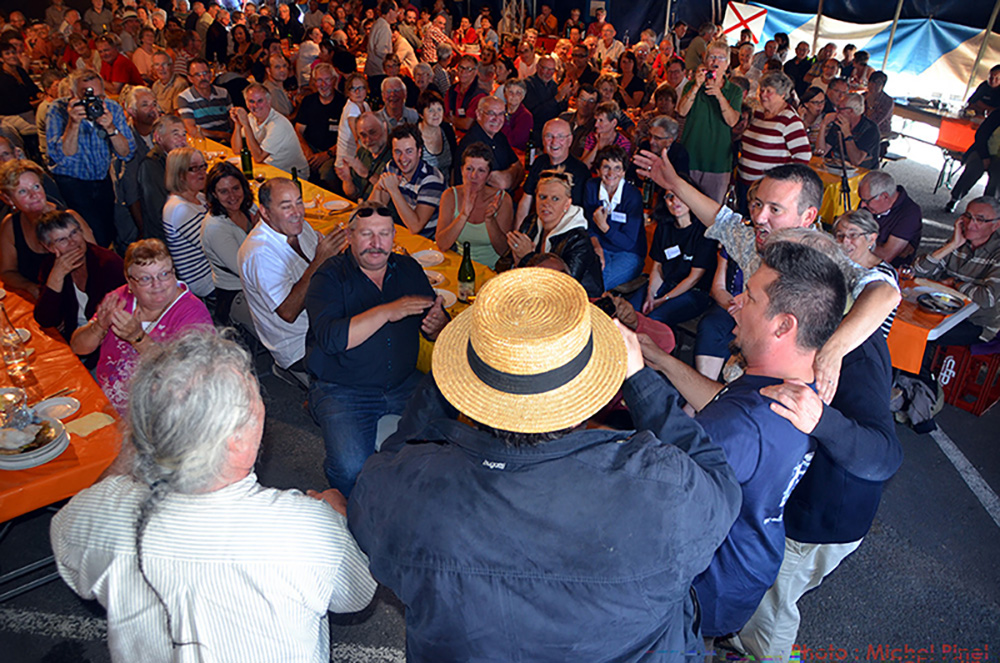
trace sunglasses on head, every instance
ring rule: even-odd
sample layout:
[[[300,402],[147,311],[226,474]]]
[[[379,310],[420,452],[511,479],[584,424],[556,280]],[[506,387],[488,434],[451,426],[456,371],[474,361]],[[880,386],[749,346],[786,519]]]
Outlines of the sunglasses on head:
[[[357,209],[353,215],[352,220],[356,218],[364,218],[376,215],[387,217],[391,217],[391,209],[381,206],[379,207],[365,207]]]

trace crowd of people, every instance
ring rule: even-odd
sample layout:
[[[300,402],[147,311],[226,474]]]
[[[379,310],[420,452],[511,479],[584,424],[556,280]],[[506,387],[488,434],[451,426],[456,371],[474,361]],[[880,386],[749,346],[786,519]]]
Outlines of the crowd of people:
[[[54,0],[41,21],[0,15],[0,277],[35,303],[38,323],[58,329],[129,424],[126,475],[109,478],[75,498],[53,523],[53,544],[62,575],[75,591],[108,607],[113,660],[165,660],[179,648],[220,648],[243,656],[328,660],[327,612],[363,609],[381,581],[407,605],[407,651],[411,660],[647,660],[657,650],[673,661],[714,646],[787,661],[799,626],[795,602],[859,546],[875,516],[882,487],[902,462],[889,404],[892,374],[885,340],[900,298],[898,268],[939,279],[971,297],[982,309],[938,342],[974,345],[1000,327],[1000,203],[990,195],[970,201],[945,246],[919,258],[922,210],[881,165],[894,105],[866,52],[827,45],[816,54],[778,33],[758,48],[750,33],[731,46],[713,23],[622,39],[602,8],[587,22],[575,8],[562,24],[547,3],[522,26],[484,6],[472,17],[447,0],[420,7],[391,0],[243,4],[97,0],[83,13]],[[265,410],[246,350],[212,326],[240,328],[269,351],[275,376],[307,392],[309,410],[323,434],[328,491],[308,494],[262,488],[253,473]],[[397,231],[427,237],[443,252],[469,245],[473,259],[501,273],[482,287],[473,306],[453,319],[415,260],[394,250]],[[865,169],[858,207],[835,220],[832,236],[817,228],[824,185],[808,164],[814,155]],[[348,224],[323,236],[306,221],[300,177],[356,202]],[[257,184],[228,160],[211,164],[206,138],[291,174]],[[988,134],[975,144],[950,208],[996,163]],[[693,366],[672,354],[679,325],[696,325]],[[998,106],[999,69],[970,102],[977,109]],[[433,372],[425,378],[416,368],[421,344],[433,344]]]

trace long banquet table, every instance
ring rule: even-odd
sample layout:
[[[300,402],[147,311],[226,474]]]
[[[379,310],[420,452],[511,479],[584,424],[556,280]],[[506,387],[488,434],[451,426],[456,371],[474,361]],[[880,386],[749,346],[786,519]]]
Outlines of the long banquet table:
[[[69,447],[55,459],[37,467],[20,470],[0,470],[0,523],[21,515],[63,500],[92,485],[117,456],[121,445],[121,433],[117,425],[112,424],[96,430],[83,438],[71,432]],[[28,330],[31,335],[26,345],[32,353],[29,359],[31,376],[25,386],[30,404],[63,388],[75,389],[71,396],[81,401],[81,409],[64,423],[70,422],[95,412],[103,413],[117,421],[117,415],[100,388],[64,340],[51,330],[45,331],[38,326],[33,317],[33,304],[13,292],[8,292],[2,301],[14,325]],[[13,386],[5,370],[0,377],[5,386]]]

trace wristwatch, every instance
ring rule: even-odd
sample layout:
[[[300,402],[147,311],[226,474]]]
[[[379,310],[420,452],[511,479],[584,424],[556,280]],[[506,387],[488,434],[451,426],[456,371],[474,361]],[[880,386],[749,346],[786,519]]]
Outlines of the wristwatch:
[[[115,128],[112,133],[111,131],[107,132],[107,133],[108,138],[116,136],[120,134],[119,129]]]

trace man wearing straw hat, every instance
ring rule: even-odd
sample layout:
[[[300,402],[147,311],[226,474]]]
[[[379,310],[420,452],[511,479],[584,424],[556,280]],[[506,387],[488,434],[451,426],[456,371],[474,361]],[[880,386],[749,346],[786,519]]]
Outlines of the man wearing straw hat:
[[[408,660],[591,661],[679,660],[698,648],[695,602],[688,588],[733,524],[741,498],[723,453],[673,399],[646,415],[653,424],[644,431],[585,430],[583,424],[621,390],[633,412],[650,407],[646,396],[661,379],[644,366],[637,338],[588,302],[585,290],[573,278],[551,269],[523,268],[501,274],[486,283],[474,304],[443,328],[434,347],[433,370],[409,402],[396,434],[365,465],[350,498],[349,526],[369,558],[373,575],[396,593],[406,606]]]

